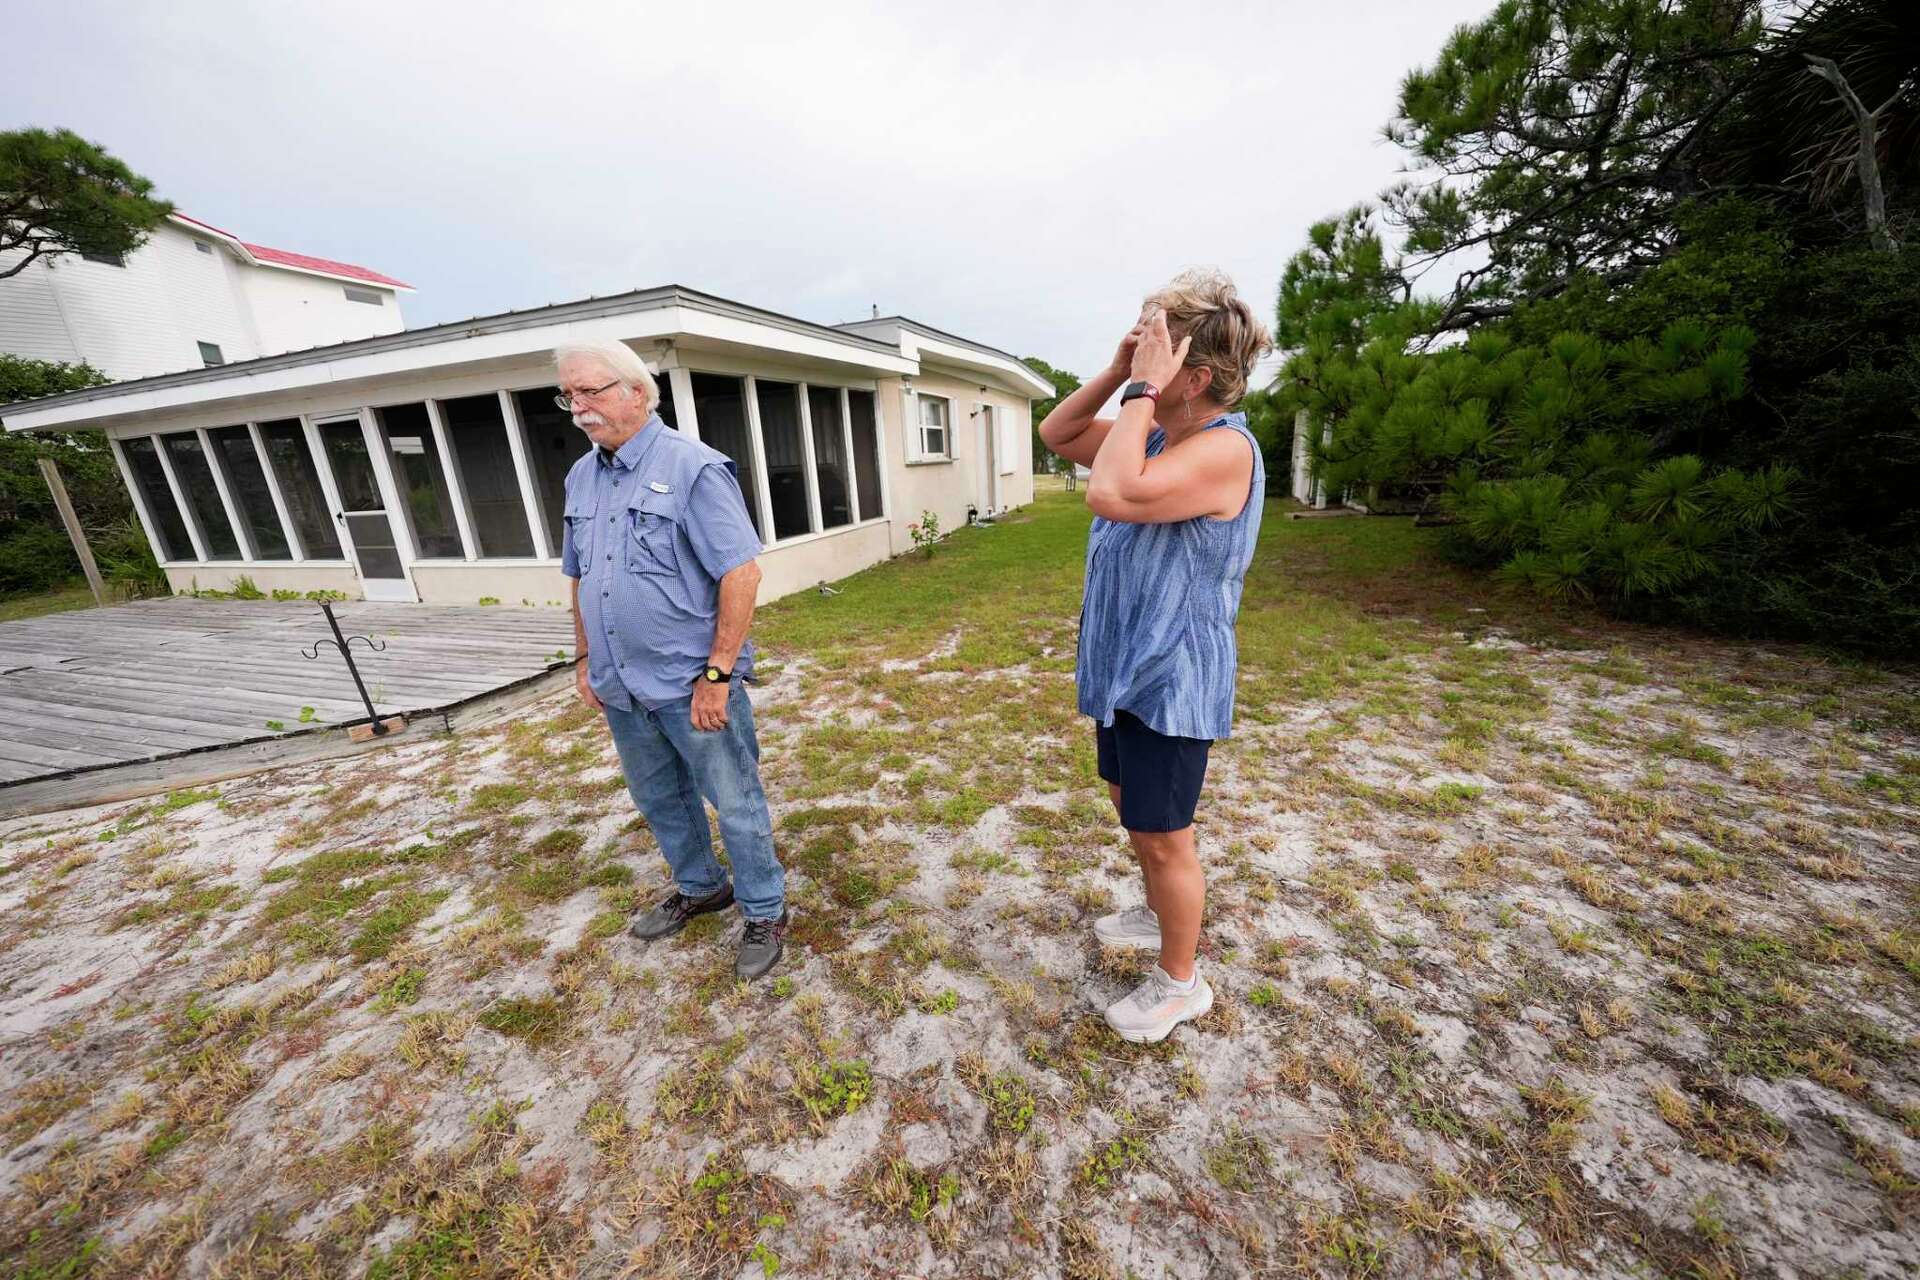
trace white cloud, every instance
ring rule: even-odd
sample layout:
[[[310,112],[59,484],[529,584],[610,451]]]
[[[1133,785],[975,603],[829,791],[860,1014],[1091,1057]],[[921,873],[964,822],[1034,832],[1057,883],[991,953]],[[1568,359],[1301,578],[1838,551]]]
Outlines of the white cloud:
[[[371,265],[417,285],[406,312],[418,324],[673,281],[821,321],[865,316],[870,304],[1085,373],[1104,362],[1143,294],[1186,264],[1217,263],[1269,314],[1280,271],[1313,220],[1377,192],[1393,178],[1401,155],[1379,138],[1403,72],[1432,58],[1449,29],[1489,8],[1487,0],[1388,0],[1327,4],[920,5],[339,3],[299,8],[232,2],[150,6],[86,1],[16,13],[9,35],[34,54],[11,67],[0,100],[9,121],[71,127],[109,147],[188,211],[254,240]]]

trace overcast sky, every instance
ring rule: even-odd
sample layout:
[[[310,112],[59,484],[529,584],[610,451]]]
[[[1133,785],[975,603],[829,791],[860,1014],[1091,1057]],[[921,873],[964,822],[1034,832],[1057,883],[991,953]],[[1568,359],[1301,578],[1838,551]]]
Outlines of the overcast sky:
[[[68,0],[15,8],[7,26],[14,57],[0,86],[0,127],[65,126],[107,146],[186,212],[255,242],[368,265],[416,286],[403,305],[411,326],[672,282],[824,323],[892,312],[1085,374],[1106,362],[1145,292],[1188,264],[1220,265],[1270,318],[1280,271],[1312,221],[1376,193],[1395,178],[1402,155],[1379,136],[1406,70],[1431,61],[1451,28],[1486,13],[1492,0],[1271,0],[1263,4],[1158,3],[957,5],[343,2],[134,4]]]

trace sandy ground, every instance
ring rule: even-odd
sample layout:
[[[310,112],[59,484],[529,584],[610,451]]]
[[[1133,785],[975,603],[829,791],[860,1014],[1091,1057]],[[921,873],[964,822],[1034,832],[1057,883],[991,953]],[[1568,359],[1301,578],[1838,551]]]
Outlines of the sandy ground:
[[[1139,894],[1057,655],[1017,666],[956,671],[953,643],[828,669],[798,653],[754,696],[797,929],[781,969],[749,990],[730,980],[736,920],[716,917],[652,947],[624,935],[628,914],[666,890],[661,859],[625,797],[602,725],[561,696],[505,728],[152,801],[0,823],[0,1254],[9,1275],[1241,1276],[1245,1275],[1900,1276],[1920,1272],[1920,686],[1910,677],[1801,654],[1636,631],[1603,648],[1532,643],[1488,626],[1440,627],[1375,611],[1298,663],[1248,647],[1240,732],[1216,751],[1199,833],[1211,889],[1202,965],[1220,996],[1215,1011],[1159,1046],[1125,1046],[1098,1019],[1151,958],[1100,952],[1090,922]]]

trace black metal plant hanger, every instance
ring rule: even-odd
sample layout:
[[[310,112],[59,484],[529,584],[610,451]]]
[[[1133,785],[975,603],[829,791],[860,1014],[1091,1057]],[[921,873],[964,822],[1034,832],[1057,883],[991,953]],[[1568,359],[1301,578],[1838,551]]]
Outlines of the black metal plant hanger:
[[[385,651],[386,644],[363,635],[344,636],[333,613],[330,603],[322,601],[321,607],[333,633],[332,639],[322,638],[314,642],[310,650],[302,650],[303,656],[310,660],[318,660],[321,645],[331,645],[339,651],[353,679],[367,712],[367,719],[376,737],[390,732],[376,712],[365,685],[350,652],[350,644],[356,640],[366,645],[370,651]]]

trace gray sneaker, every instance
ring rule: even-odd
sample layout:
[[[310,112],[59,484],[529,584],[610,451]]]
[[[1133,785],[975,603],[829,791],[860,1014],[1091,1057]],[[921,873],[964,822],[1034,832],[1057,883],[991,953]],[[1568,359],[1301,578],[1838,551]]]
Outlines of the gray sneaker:
[[[658,940],[681,932],[693,916],[721,910],[731,905],[734,900],[732,885],[728,883],[703,898],[692,898],[677,890],[659,904],[636,919],[629,929],[631,936],[644,941]]]
[[[742,932],[735,967],[737,980],[750,981],[767,973],[777,962],[783,953],[784,935],[788,927],[790,912],[785,909],[777,920],[747,920]]]
[[[1198,975],[1191,991],[1182,993],[1156,964],[1141,984],[1131,993],[1107,1008],[1105,1015],[1108,1023],[1123,1039],[1136,1043],[1150,1043],[1163,1040],[1180,1022],[1201,1018],[1213,1005],[1213,993],[1207,981]]]
[[[1094,923],[1094,932],[1101,943],[1107,946],[1158,949],[1161,944],[1161,932],[1156,913],[1149,908],[1142,906],[1101,917]]]

